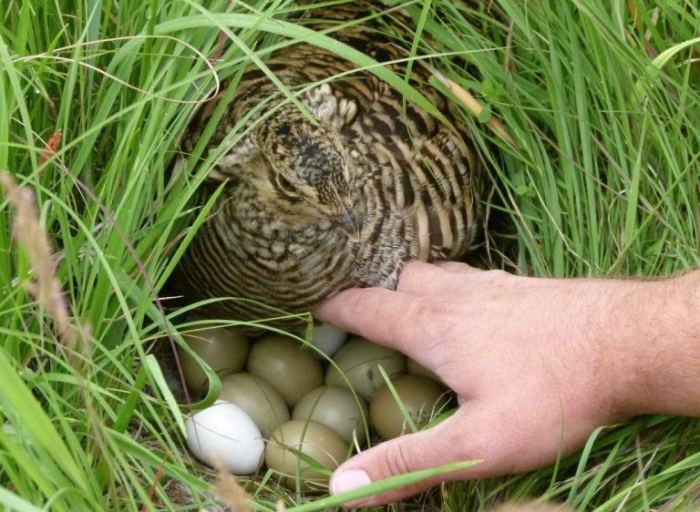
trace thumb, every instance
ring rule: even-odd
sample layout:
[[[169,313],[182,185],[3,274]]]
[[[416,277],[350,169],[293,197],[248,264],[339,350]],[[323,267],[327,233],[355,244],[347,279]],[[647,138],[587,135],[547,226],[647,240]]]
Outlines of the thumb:
[[[434,486],[444,481],[488,476],[494,469],[494,446],[490,446],[493,425],[486,414],[467,406],[431,429],[399,437],[382,443],[353,457],[336,469],[330,483],[331,494],[337,494],[349,491],[390,477],[456,462],[471,460],[482,460],[483,462],[467,469],[447,474],[442,474],[430,479],[352,503],[345,506],[373,506],[396,501]]]

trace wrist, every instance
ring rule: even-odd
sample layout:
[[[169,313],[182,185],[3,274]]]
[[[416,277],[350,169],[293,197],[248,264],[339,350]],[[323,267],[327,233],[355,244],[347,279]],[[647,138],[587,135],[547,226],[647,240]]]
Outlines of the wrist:
[[[700,272],[663,280],[647,281],[621,281],[611,296],[601,333],[615,349],[609,350],[612,358],[610,377],[613,384],[614,409],[622,417],[653,413],[695,416],[700,415],[700,349]]]

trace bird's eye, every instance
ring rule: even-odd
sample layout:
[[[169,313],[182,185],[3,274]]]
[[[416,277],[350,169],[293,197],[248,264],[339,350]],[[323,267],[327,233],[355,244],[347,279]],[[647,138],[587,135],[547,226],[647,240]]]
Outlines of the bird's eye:
[[[277,186],[277,192],[280,197],[289,202],[295,204],[301,201],[302,197],[297,189],[288,179],[281,175],[277,175],[275,182]]]
[[[281,190],[288,193],[292,193],[295,192],[295,188],[291,182],[288,179],[282,175],[278,175],[277,180],[278,185]]]
[[[281,123],[277,128],[277,134],[280,136],[285,136],[289,134],[290,132],[290,127],[288,123]]]

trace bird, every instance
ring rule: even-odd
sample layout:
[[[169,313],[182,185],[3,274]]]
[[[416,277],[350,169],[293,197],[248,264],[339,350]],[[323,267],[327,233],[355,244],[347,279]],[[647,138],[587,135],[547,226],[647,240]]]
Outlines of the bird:
[[[267,73],[255,65],[247,69],[236,83],[232,99],[214,126],[206,151],[220,153],[208,177],[212,184],[204,187],[203,201],[219,186],[223,188],[207,220],[201,225],[172,276],[176,292],[191,302],[226,297],[207,304],[207,313],[245,322],[271,318],[280,325],[290,321],[278,313],[304,314],[342,290],[353,287],[396,288],[401,269],[408,261],[462,260],[475,246],[483,218],[482,195],[484,168],[458,105],[430,84],[431,68],[414,63],[407,79],[441,114],[442,120],[408,100],[379,77],[328,50],[304,41],[275,50],[264,64],[289,91],[297,91],[304,110],[287,99]],[[322,6],[302,1],[297,23],[327,34],[376,60],[399,76],[405,73],[412,34],[400,32],[413,24],[408,13],[371,0],[363,0]],[[185,154],[199,141],[215,109],[207,108],[195,116],[182,140]],[[244,134],[228,142],[233,131]],[[388,33],[387,27],[394,27],[399,35]]]

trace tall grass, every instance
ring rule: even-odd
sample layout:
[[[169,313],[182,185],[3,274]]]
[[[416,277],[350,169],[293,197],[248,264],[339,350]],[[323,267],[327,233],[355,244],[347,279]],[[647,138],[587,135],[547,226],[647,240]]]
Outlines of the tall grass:
[[[0,18],[0,167],[36,193],[39,219],[54,244],[57,273],[77,326],[89,326],[89,338],[71,346],[59,342],[55,323],[24,286],[33,280],[32,263],[10,236],[13,211],[4,195],[0,208],[0,422],[0,503],[9,510],[93,510],[183,509],[172,491],[174,479],[188,487],[198,508],[209,502],[210,477],[186,453],[181,434],[182,414],[167,389],[155,358],[145,352],[149,342],[167,335],[180,342],[182,311],[167,309],[168,299],[154,300],[210,205],[199,208],[193,198],[215,156],[203,157],[203,141],[174,177],[169,164],[178,151],[178,138],[197,105],[216,92],[217,78],[234,80],[250,64],[262,66],[270,50],[304,38],[326,47],[379,74],[413,101],[423,101],[401,76],[390,74],[372,60],[302,26],[280,21],[295,7],[287,0],[227,1],[157,0],[5,0]],[[700,71],[697,65],[700,12],[694,2],[676,0],[496,1],[473,4],[435,0],[409,3],[417,34],[408,44],[417,66],[426,61],[476,96],[487,108],[478,120],[465,113],[496,185],[489,209],[509,218],[514,237],[500,264],[513,271],[537,275],[663,275],[700,265]],[[700,429],[697,421],[658,417],[597,431],[583,451],[544,470],[509,478],[450,485],[416,502],[450,510],[479,509],[507,498],[545,496],[585,510],[681,510],[697,500],[700,483]],[[266,474],[249,486],[257,510],[273,510],[279,497],[288,505],[325,506],[313,497],[276,490]],[[232,43],[211,69],[204,57],[216,53],[218,35],[223,29]],[[488,128],[489,115],[501,121],[513,139],[512,146]],[[60,129],[62,142],[53,154],[45,144]]]

